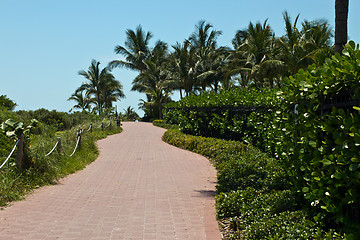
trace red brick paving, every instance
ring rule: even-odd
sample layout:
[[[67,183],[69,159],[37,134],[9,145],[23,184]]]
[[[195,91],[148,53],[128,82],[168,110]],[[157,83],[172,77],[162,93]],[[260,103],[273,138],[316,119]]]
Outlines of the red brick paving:
[[[65,178],[57,185],[44,187],[35,191],[27,197],[25,201],[16,202],[11,206],[0,211],[0,240],[7,240],[27,239],[31,240],[48,239],[61,239],[66,240],[81,239],[85,240],[134,239],[162,239],[166,240],[179,239],[208,239],[215,240],[221,238],[215,217],[214,202],[213,194],[215,189],[216,172],[207,159],[193,153],[179,149],[162,142],[161,137],[165,130],[153,126],[149,123],[123,123],[124,133],[111,136],[98,142],[101,151],[98,159],[84,170]]]

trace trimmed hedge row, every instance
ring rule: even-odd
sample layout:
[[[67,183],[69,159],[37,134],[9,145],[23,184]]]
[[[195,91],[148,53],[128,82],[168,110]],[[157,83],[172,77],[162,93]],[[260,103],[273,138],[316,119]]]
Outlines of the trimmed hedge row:
[[[237,141],[229,141],[221,139],[201,137],[183,134],[179,130],[171,129],[166,132],[163,136],[163,140],[175,146],[198,153],[211,159],[218,172],[217,194],[216,198],[217,216],[220,221],[224,221],[228,223],[232,229],[232,234],[228,237],[231,239],[343,239],[344,236],[336,233],[332,230],[325,230],[323,225],[312,220],[311,215],[301,209],[301,203],[302,197],[289,190],[288,180],[284,170],[276,159],[268,157],[268,155],[253,147]]]
[[[155,126],[167,129],[178,129],[178,126],[177,125],[169,124],[162,120],[153,120],[152,122],[154,126]]]
[[[242,89],[224,92],[220,94],[211,93],[182,99],[178,102],[170,105],[172,111],[164,112],[164,119],[170,123],[178,123],[182,131],[189,134],[235,139],[251,144],[275,157],[286,171],[291,190],[304,196],[303,207],[314,213],[316,221],[322,221],[330,228],[335,228],[350,234],[356,238],[360,238],[360,127],[360,110],[360,71],[360,47],[353,42],[349,42],[345,47],[342,57],[337,54],[320,66],[312,65],[306,70],[301,70],[295,75],[286,79],[281,89],[267,90],[252,90]],[[228,105],[242,106],[245,111],[237,112]],[[253,107],[249,110],[245,105]]]

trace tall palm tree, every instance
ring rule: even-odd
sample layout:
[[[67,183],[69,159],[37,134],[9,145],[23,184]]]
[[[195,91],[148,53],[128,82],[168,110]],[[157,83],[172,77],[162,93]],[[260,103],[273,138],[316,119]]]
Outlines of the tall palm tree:
[[[103,103],[105,108],[110,108],[112,107],[112,103],[117,101],[121,99],[121,98],[125,98],[125,96],[123,92],[123,87],[121,83],[115,79],[113,75],[112,74],[108,74],[101,86],[102,90],[102,96]]]
[[[115,53],[123,55],[127,61],[121,60],[114,60],[109,63],[109,66],[111,69],[117,67],[124,67],[132,70],[136,70],[141,72],[146,69],[145,63],[144,62],[148,57],[150,53],[149,42],[153,36],[151,32],[146,32],[143,30],[141,25],[138,25],[135,31],[128,29],[126,32],[126,36],[125,47],[118,45],[115,48]]]
[[[292,75],[296,73],[300,68],[304,68],[306,65],[306,61],[303,59],[306,54],[305,50],[303,47],[301,40],[301,33],[297,27],[297,23],[299,18],[298,14],[293,23],[292,24],[291,18],[286,11],[283,13],[283,17],[285,25],[285,35],[279,38],[277,42],[280,50],[280,59],[286,64],[288,71],[288,75]]]
[[[347,28],[348,14],[348,10],[349,0],[335,0],[335,52],[338,53],[342,54],[342,51],[344,46],[347,42]]]
[[[133,109],[130,105],[127,109],[124,109],[124,114],[121,115],[127,120],[132,121],[139,119],[139,116],[134,109],[134,107]]]
[[[220,86],[227,88],[229,84],[229,77],[227,76],[229,59],[229,54],[230,50],[226,47],[220,47],[222,48],[214,49],[209,52],[207,59],[201,62],[204,72],[198,75],[197,78],[203,85],[210,87],[213,91],[218,92]]]
[[[250,22],[247,29],[239,31],[238,32],[233,40],[233,44],[236,49],[232,53],[231,59],[232,63],[230,67],[229,75],[234,75],[239,73],[242,80],[247,83],[252,82],[257,87],[263,87],[267,84],[273,86],[274,79],[278,74],[283,65],[282,61],[276,59],[275,35],[265,19],[263,24],[258,23],[254,24]]]
[[[210,66],[207,62],[211,61],[211,57],[212,51],[216,50],[217,46],[217,37],[223,33],[221,31],[213,30],[213,26],[211,24],[204,21],[200,21],[195,27],[195,31],[192,33],[186,43],[189,44],[190,48],[194,55],[194,60],[195,58],[193,69],[196,75],[199,75],[204,73],[210,71],[209,66]],[[207,82],[206,82],[205,78],[200,78],[198,82],[204,92],[208,86]]]
[[[211,30],[213,26],[209,23],[207,23],[204,21],[200,21],[196,27],[195,31],[191,34],[188,40],[194,50],[200,51],[199,53],[201,57],[206,56],[203,54],[206,54],[206,50],[211,49],[215,49],[216,47],[217,41],[216,41],[218,36],[222,34],[222,32],[220,31],[215,30]]]
[[[132,90],[146,93],[148,97],[148,101],[146,105],[151,106],[156,106],[159,116],[160,120],[162,117],[161,113],[162,111],[162,105],[170,101],[171,90],[169,86],[171,85],[171,81],[167,79],[166,71],[164,71],[161,67],[150,61],[145,62],[147,69],[141,73],[134,79],[133,84]]]
[[[309,65],[320,60],[324,61],[326,57],[330,57],[333,53],[332,46],[333,42],[332,40],[334,35],[332,29],[326,20],[322,20],[308,21],[305,20],[302,24],[301,36],[301,40],[305,53],[304,60],[307,59],[307,65]]]
[[[70,113],[73,109],[79,109],[83,111],[91,110],[91,104],[94,103],[94,99],[92,99],[88,92],[86,92],[82,90],[83,91],[78,91],[72,94],[70,98],[66,99],[69,101],[71,100],[76,101],[76,104],[70,109]]]
[[[190,94],[196,86],[196,78],[194,69],[195,65],[194,53],[190,50],[188,42],[184,42],[184,44],[177,43],[176,45],[172,46],[174,50],[169,59],[167,68],[169,69],[169,78],[173,80],[173,89],[180,90],[180,96],[182,99],[182,90],[184,90],[187,97]]]
[[[88,80],[82,84],[76,91],[75,93],[80,92],[85,90],[89,95],[94,95],[97,109],[100,115],[103,111],[104,107],[109,107],[113,101],[117,100],[125,96],[122,91],[122,86],[114,77],[110,72],[108,68],[99,69],[100,62],[96,61],[97,60],[92,60],[91,64],[88,71],[80,70],[79,74]]]

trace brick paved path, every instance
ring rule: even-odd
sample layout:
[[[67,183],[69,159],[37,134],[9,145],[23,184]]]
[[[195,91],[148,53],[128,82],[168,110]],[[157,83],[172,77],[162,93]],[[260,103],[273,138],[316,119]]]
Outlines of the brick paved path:
[[[23,239],[82,239],[87,240],[94,239],[164,239],[168,240],[177,239],[220,239],[220,235],[215,217],[214,202],[215,178],[216,172],[207,159],[195,154],[174,147],[162,142],[161,137],[165,130],[155,127],[148,123],[123,123],[124,129],[123,133],[111,136],[98,142],[101,151],[98,159],[84,170],[65,178],[57,185],[45,187],[37,190],[23,201],[16,202],[11,206],[0,211],[0,240]]]

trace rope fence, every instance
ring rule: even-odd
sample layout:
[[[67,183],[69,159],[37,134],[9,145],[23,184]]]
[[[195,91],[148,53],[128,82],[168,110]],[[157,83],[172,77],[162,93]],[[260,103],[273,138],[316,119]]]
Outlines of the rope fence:
[[[57,141],[54,146],[54,147],[50,150],[51,151],[44,156],[49,156],[56,150],[54,149],[58,149],[58,153],[61,154],[62,151],[63,153],[63,154],[69,157],[72,157],[75,153],[78,148],[80,148],[81,142],[81,137],[83,133],[88,132],[93,132],[93,125],[94,124],[90,123],[89,128],[84,130],[84,129],[79,128],[77,131],[77,141],[75,146],[74,149],[70,155],[67,154],[61,146],[61,139],[59,136]],[[98,128],[104,130],[104,128],[112,127],[111,126],[111,119],[108,125],[104,127],[104,123],[102,122]]]
[[[55,152],[56,148],[59,155],[61,155],[61,151],[65,156],[72,157],[81,146],[81,142],[82,134],[86,133],[87,132],[93,132],[93,125],[94,124],[90,123],[89,128],[84,130],[80,128],[76,130],[77,136],[76,144],[71,154],[70,155],[66,154],[66,153],[62,147],[61,140],[60,136],[57,139],[57,141],[53,147],[49,152],[45,154],[45,158],[51,155]],[[21,168],[23,145],[19,142],[23,141],[23,137],[21,136],[16,142],[10,153],[4,162],[0,165],[0,169],[5,166],[5,165],[9,160],[14,153],[16,148],[17,148],[18,146],[17,161],[21,161],[17,163],[19,168]],[[103,132],[105,127],[106,128],[111,127],[111,119],[109,123],[106,127],[102,121],[101,125],[97,128],[101,128]]]
[[[45,155],[46,156],[48,156],[52,154],[58,145],[60,141],[61,142],[60,136],[59,138],[58,136],[58,140],[55,145],[50,152]]]
[[[80,142],[81,136],[78,136],[77,140],[76,145],[72,153],[73,154],[71,154],[67,156],[71,157],[75,154],[75,150],[76,151],[78,147]],[[64,151],[65,155],[66,155],[66,154]]]
[[[21,139],[17,140],[17,141],[14,146],[12,150],[5,161],[4,161],[0,167],[0,169],[5,165],[10,158],[14,152],[20,140]]]

